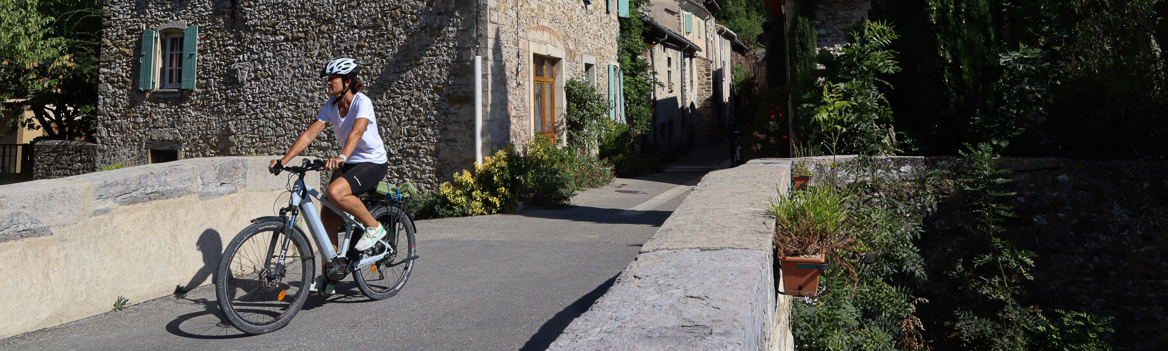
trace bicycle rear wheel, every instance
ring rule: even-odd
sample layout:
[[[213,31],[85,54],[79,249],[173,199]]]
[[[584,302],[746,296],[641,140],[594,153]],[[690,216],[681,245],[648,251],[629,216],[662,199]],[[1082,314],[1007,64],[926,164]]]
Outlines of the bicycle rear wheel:
[[[360,290],[371,299],[379,300],[391,297],[398,293],[408,279],[414,262],[411,258],[416,255],[415,236],[413,223],[402,209],[392,206],[374,206],[372,214],[383,226],[387,232],[382,241],[389,244],[396,252],[368,267],[357,269],[354,277]],[[378,244],[373,249],[373,255],[379,255],[386,249],[384,245]]]
[[[278,329],[288,324],[306,301],[315,266],[311,250],[301,230],[295,227],[288,231],[282,221],[266,221],[253,224],[242,230],[231,242],[223,254],[215,278],[217,300],[221,309],[228,320],[240,330],[249,334],[264,334]]]

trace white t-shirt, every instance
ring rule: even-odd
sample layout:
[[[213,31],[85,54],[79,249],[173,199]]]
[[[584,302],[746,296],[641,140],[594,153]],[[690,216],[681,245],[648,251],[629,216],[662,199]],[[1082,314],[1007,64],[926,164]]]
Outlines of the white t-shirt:
[[[331,97],[321,109],[316,120],[332,124],[339,146],[343,149],[355,122],[359,117],[369,120],[368,125],[354,151],[347,159],[345,163],[387,163],[387,158],[385,148],[377,127],[377,122],[371,101],[364,93],[358,93],[354,95],[347,114],[343,117],[339,116],[339,106],[333,104],[335,97]]]

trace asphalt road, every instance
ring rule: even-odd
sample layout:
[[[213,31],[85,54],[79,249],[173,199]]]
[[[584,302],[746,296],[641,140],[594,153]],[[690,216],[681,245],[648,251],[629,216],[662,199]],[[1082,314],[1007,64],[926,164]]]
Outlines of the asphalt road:
[[[351,279],[337,286],[337,294],[327,297],[311,295],[304,308],[286,328],[264,335],[246,336],[220,318],[212,285],[203,286],[180,296],[168,296],[130,306],[125,309],[0,340],[0,349],[99,350],[191,350],[332,349],[358,347],[370,350],[544,350],[574,318],[586,311],[611,285],[619,273],[633,260],[641,247],[689,193],[683,186],[709,171],[708,165],[688,165],[638,179],[618,179],[605,187],[584,191],[573,198],[573,207],[556,210],[530,208],[510,214],[418,221],[418,261],[401,294],[386,300],[372,301],[363,296]]]

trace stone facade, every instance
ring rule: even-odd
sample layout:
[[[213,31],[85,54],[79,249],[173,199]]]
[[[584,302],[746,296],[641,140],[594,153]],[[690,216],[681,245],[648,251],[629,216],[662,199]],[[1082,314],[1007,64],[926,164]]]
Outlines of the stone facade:
[[[822,48],[827,48],[835,50],[846,43],[847,30],[860,20],[868,17],[868,13],[872,8],[871,0],[819,0],[816,13],[817,29],[817,47]]]
[[[484,110],[489,112],[484,118],[484,154],[503,148],[509,144],[522,145],[535,136],[534,93],[534,58],[538,56],[552,63],[554,74],[554,89],[551,93],[556,138],[560,142],[566,141],[566,102],[563,85],[570,79],[584,79],[586,65],[591,67],[590,78],[599,92],[607,97],[609,92],[609,67],[617,68],[618,8],[608,8],[606,1],[560,0],[529,0],[507,1],[489,0],[489,23],[485,28],[484,69],[485,73]]]
[[[657,80],[664,84],[654,89],[654,116],[650,141],[667,150],[712,144],[720,141],[724,126],[729,117],[729,81],[732,76],[730,59],[732,48],[731,41],[723,36],[727,31],[716,24],[711,12],[704,4],[690,0],[654,0],[650,12],[653,22],[650,30],[646,35],[646,40],[654,44],[646,58],[651,64]]]
[[[147,163],[148,144],[161,142],[177,148],[187,157],[255,154],[282,155],[313,119],[327,98],[319,73],[324,64],[337,57],[355,57],[362,66],[363,92],[373,100],[380,131],[388,149],[391,180],[409,179],[426,181],[471,165],[474,155],[465,151],[473,140],[473,98],[471,69],[478,44],[475,34],[480,3],[473,0],[374,0],[341,4],[322,0],[293,2],[269,0],[222,1],[107,0],[105,14],[97,140],[110,155],[109,160],[130,166]],[[142,31],[175,22],[199,26],[196,89],[139,91],[137,85]],[[331,132],[324,132],[304,154],[319,156],[332,155],[340,151]]]
[[[327,97],[318,74],[325,63],[337,57],[354,57],[362,66],[362,80],[378,116],[378,128],[388,150],[391,181],[411,180],[428,186],[474,163],[474,57],[483,56],[484,155],[512,144],[522,144],[532,137],[532,61],[534,54],[553,59],[556,72],[554,115],[563,136],[564,81],[583,77],[585,63],[592,64],[597,82],[607,82],[609,64],[616,68],[617,8],[608,9],[606,3],[577,0],[534,1],[456,0],[373,0],[340,4],[319,0],[290,2],[274,0],[192,0],[179,3],[162,0],[114,0],[106,1],[97,140],[105,148],[107,162],[134,165],[148,163],[148,151],[159,145],[180,152],[184,158],[252,154],[282,155],[312,121]],[[198,59],[195,89],[138,90],[142,30],[198,25]],[[325,132],[304,153],[310,156],[331,156],[340,151],[331,132]],[[598,83],[601,93],[608,93],[608,84]]]

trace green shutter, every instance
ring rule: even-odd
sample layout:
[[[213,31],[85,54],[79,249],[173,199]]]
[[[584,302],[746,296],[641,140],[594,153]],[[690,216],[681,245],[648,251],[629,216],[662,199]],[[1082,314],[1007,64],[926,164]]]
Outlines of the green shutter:
[[[193,25],[184,29],[183,65],[182,72],[181,89],[195,89],[196,85],[197,71],[198,25]]]
[[[152,30],[144,30],[142,33],[141,45],[140,66],[138,88],[143,91],[153,90],[154,82],[154,60],[155,45],[157,38],[157,33]]]
[[[623,70],[617,72],[620,80],[619,94],[618,98],[620,103],[619,104],[620,111],[619,112],[620,120],[623,121],[627,120],[625,94],[625,81],[623,75]]]
[[[606,13],[611,13],[614,6],[612,2],[616,0],[606,0]]]
[[[692,17],[690,14],[686,14],[685,17],[685,30],[687,34],[692,32]]]
[[[618,10],[619,12],[619,17],[626,18],[629,16],[629,0],[618,0],[619,2]]]
[[[609,66],[609,119],[617,119],[617,72],[616,67],[611,64]]]

